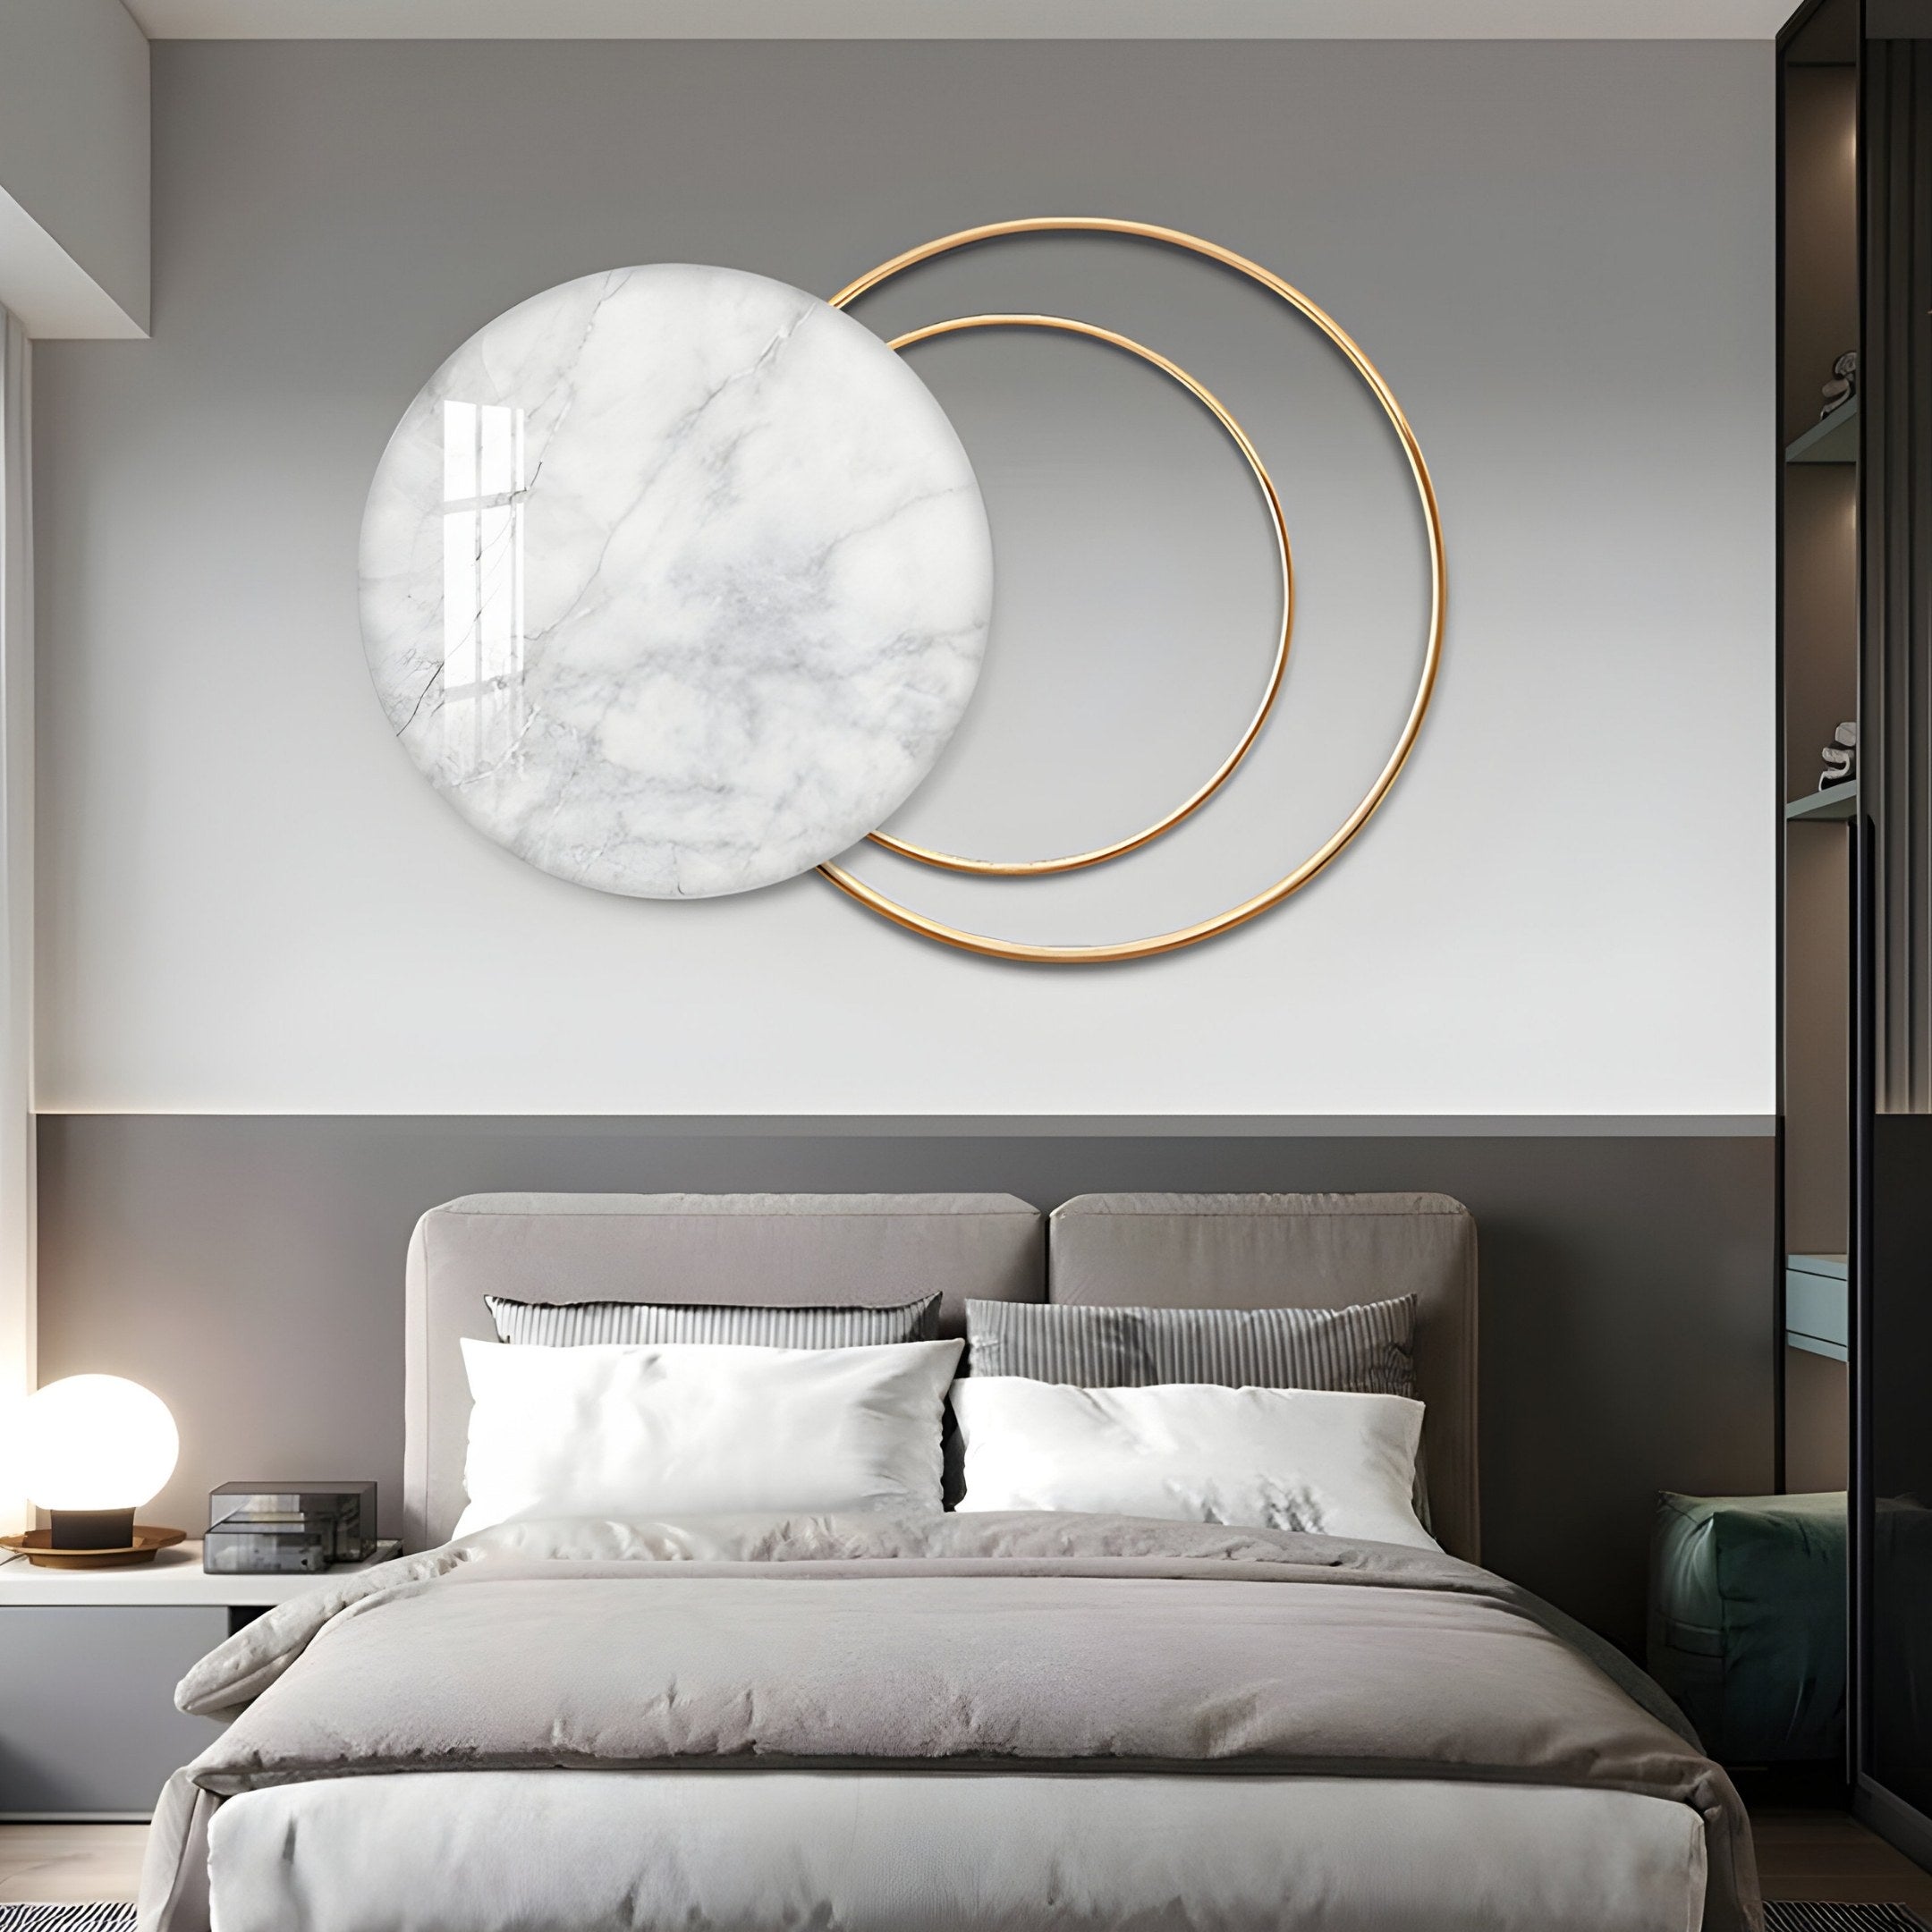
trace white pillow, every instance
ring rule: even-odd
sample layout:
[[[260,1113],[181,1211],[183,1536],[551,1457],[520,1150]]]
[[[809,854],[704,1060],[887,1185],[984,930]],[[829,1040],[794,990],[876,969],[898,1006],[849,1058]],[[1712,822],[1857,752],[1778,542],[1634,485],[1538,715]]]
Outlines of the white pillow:
[[[1108,1513],[1298,1530],[1436,1548],[1411,1504],[1423,1403],[1402,1396],[1185,1384],[1089,1389],[1013,1377],[977,1377],[954,1384],[951,1397],[964,1444],[965,1511],[1039,1510]]]
[[[685,1513],[941,1508],[943,1404],[963,1343],[957,1340],[812,1351],[722,1344],[520,1346],[464,1339],[462,1345],[473,1400],[464,1475],[469,1503],[454,1530],[459,1537],[500,1522],[568,1515],[631,1520]]]

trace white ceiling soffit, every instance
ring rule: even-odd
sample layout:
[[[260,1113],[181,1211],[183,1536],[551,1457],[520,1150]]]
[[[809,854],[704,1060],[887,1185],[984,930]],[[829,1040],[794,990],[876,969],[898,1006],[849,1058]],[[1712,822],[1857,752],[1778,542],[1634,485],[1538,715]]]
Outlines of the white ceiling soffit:
[[[124,0],[149,38],[360,39],[859,38],[1351,38],[1763,39],[1772,38],[1799,0]]]
[[[4,188],[0,188],[0,306],[17,316],[31,337],[77,339],[142,339],[147,332]]]

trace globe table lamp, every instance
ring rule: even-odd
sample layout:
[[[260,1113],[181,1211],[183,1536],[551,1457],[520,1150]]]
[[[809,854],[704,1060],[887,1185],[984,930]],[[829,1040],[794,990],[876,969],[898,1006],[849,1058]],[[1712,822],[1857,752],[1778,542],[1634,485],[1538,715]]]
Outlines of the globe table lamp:
[[[179,1454],[179,1435],[166,1405],[148,1389],[121,1377],[90,1374],[62,1378],[38,1390],[21,1409],[16,1433],[18,1484],[31,1502],[50,1513],[50,1529],[0,1540],[23,1552],[36,1563],[59,1567],[100,1567],[151,1561],[157,1549],[182,1539],[182,1531],[135,1524],[135,1509],[160,1489],[174,1471]]]

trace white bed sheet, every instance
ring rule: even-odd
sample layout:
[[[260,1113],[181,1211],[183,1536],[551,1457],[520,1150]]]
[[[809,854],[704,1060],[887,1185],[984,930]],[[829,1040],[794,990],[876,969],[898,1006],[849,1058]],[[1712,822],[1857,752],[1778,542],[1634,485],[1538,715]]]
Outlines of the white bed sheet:
[[[229,1800],[215,1813],[208,1843],[214,1932],[757,1932],[793,1926],[850,1932],[1690,1932],[1701,1923],[1706,1869],[1703,1823],[1688,1806],[1638,1794],[1476,1783],[1146,1775],[718,1771],[689,1773],[490,1772],[377,1775],[268,1788]]]

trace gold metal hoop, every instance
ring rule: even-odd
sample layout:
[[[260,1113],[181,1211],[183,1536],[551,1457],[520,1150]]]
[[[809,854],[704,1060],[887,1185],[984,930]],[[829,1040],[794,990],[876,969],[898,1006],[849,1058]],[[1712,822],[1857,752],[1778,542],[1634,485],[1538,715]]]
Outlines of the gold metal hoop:
[[[902,905],[836,865],[824,864],[818,870],[855,901],[903,928],[952,947],[994,958],[1045,964],[1103,963],[1157,956],[1224,934],[1271,910],[1320,874],[1360,832],[1401,774],[1419,733],[1439,670],[1446,612],[1446,559],[1439,508],[1429,473],[1416,437],[1394,394],[1358,344],[1318,306],[1284,280],[1246,257],[1185,232],[1128,220],[1076,216],[1031,218],[983,225],[930,241],[869,271],[830,300],[841,309],[890,277],[929,259],[982,242],[1027,233],[1097,233],[1150,241],[1209,258],[1267,289],[1319,329],[1347,360],[1369,389],[1397,434],[1418,491],[1426,527],[1430,572],[1430,614],[1425,656],[1413,700],[1394,750],[1368,790],[1335,833],[1293,870],[1238,905],[1183,928],[1133,940],[1094,945],[1037,945],[990,937],[950,926]]]
[[[899,855],[939,869],[980,876],[1035,877],[1063,873],[1100,863],[1145,846],[1193,813],[1223,785],[1252,748],[1279,693],[1287,665],[1294,611],[1294,582],[1290,538],[1278,494],[1264,462],[1245,431],[1213,393],[1169,358],[1117,332],[1079,319],[1031,313],[991,313],[949,319],[911,331],[887,343],[894,352],[952,334],[988,327],[1035,328],[1074,334],[1101,342],[1147,361],[1188,391],[1216,418],[1245,458],[1263,493],[1276,540],[1281,579],[1282,616],[1276,646],[1265,692],[1236,745],[1208,779],[1175,809],[1136,834],[1089,851],[1047,860],[1007,861],[980,860],[946,853],[878,830],[868,835],[872,842]]]

